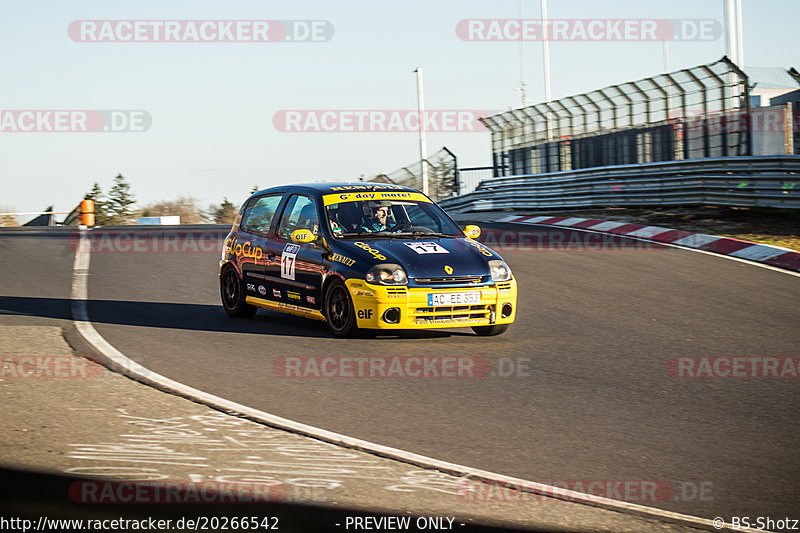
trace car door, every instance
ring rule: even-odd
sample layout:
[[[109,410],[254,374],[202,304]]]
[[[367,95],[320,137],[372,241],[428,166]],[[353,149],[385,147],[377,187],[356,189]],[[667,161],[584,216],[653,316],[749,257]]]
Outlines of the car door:
[[[272,299],[272,292],[267,281],[266,271],[271,260],[275,261],[274,255],[270,259],[270,247],[269,237],[277,210],[283,197],[283,192],[252,198],[244,211],[236,239],[232,246],[232,250],[241,269],[245,295],[266,299]]]
[[[316,235],[320,234],[319,228],[320,220],[316,202],[312,197],[301,194],[293,194],[288,199],[277,224],[274,238],[270,243],[275,247],[270,251],[276,255],[277,264],[270,263],[267,269],[268,280],[279,286],[281,300],[286,303],[317,310],[321,309],[321,289],[326,269],[323,265],[324,250],[318,242],[304,243],[293,243],[290,236],[294,230],[307,229]]]

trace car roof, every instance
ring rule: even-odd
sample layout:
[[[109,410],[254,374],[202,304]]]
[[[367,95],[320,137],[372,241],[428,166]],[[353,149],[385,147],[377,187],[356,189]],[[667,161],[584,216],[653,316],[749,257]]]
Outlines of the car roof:
[[[251,196],[266,194],[277,192],[292,192],[305,193],[314,196],[319,196],[327,194],[333,194],[338,192],[349,191],[355,192],[362,191],[394,192],[398,191],[419,192],[418,190],[408,187],[392,184],[365,182],[327,182],[325,183],[310,183],[286,185],[261,190],[254,193]]]

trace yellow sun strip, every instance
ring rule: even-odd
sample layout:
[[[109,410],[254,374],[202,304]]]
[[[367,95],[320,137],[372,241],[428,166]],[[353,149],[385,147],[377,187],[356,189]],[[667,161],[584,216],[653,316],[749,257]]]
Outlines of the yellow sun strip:
[[[349,202],[364,201],[394,200],[401,201],[419,201],[429,203],[433,202],[423,194],[416,192],[394,191],[377,192],[373,191],[361,192],[341,193],[324,195],[323,198],[325,207],[332,204]]]

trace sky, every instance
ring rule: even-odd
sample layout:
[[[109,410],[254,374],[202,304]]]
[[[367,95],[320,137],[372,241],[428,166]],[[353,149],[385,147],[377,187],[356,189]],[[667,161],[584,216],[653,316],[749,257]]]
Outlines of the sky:
[[[521,56],[519,41],[463,40],[456,30],[460,20],[517,19],[518,0],[393,0],[347,1],[313,0],[69,1],[0,1],[0,108],[4,120],[26,110],[84,110],[93,118],[95,111],[133,110],[148,117],[149,127],[143,131],[13,132],[22,122],[0,122],[0,183],[0,211],[38,211],[50,205],[63,212],[72,209],[97,181],[106,192],[119,172],[130,181],[139,205],[189,195],[204,206],[227,198],[238,205],[254,187],[313,181],[353,181],[413,164],[419,157],[419,138],[415,131],[309,131],[307,122],[298,122],[304,131],[281,131],[273,119],[305,110],[328,111],[357,110],[374,112],[413,111],[417,106],[417,66],[422,68],[426,111],[484,110],[497,113],[520,105]],[[89,42],[68,31],[73,21],[239,20],[244,21],[320,21],[332,36],[312,42]],[[554,99],[660,73],[665,70],[662,41],[559,41],[550,43],[551,92]],[[800,11],[798,0],[743,0],[744,66],[800,68],[800,47],[794,46]],[[723,0],[605,0],[548,0],[549,19],[723,20]],[[483,131],[428,131],[427,148],[430,154],[445,145],[457,155],[460,167],[491,164],[490,133]],[[667,41],[670,71],[713,62],[725,55],[724,34],[710,40]],[[523,46],[528,98],[533,104],[544,100],[542,42],[529,40]],[[540,19],[540,0],[522,0],[522,19]]]

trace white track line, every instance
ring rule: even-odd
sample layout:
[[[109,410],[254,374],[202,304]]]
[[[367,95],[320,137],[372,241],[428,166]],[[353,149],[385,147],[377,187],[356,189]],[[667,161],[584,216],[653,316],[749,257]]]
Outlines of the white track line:
[[[668,521],[714,531],[720,530],[712,520],[587,494],[452,463],[344,435],[276,416],[199,390],[153,372],[128,358],[109,343],[98,333],[89,319],[87,306],[90,257],[89,239],[86,230],[82,230],[74,261],[71,293],[73,321],[79,333],[96,349],[111,361],[121,367],[121,372],[130,377],[233,415],[239,416],[277,428],[300,434],[320,440],[426,468],[434,469],[467,479],[497,483],[522,491],[575,503],[581,503],[628,514]],[[765,533],[760,530],[743,528],[734,530],[756,533]],[[727,523],[724,528],[734,532],[733,526]]]

